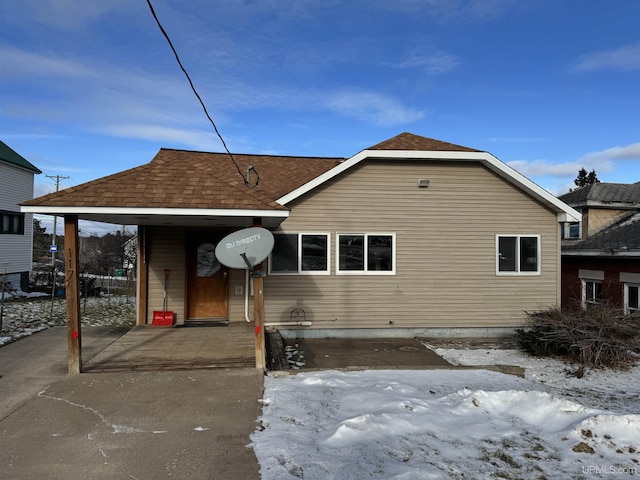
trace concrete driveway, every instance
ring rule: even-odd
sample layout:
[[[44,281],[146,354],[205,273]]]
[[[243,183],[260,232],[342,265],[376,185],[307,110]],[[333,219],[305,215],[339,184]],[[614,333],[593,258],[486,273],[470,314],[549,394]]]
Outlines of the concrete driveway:
[[[67,480],[122,479],[259,479],[259,467],[253,451],[248,447],[250,434],[255,430],[262,394],[263,374],[254,369],[182,370],[175,371],[94,373],[66,376],[66,334],[64,328],[53,328],[0,348],[0,477],[4,479],[63,479]],[[83,354],[100,351],[122,333],[83,328]]]

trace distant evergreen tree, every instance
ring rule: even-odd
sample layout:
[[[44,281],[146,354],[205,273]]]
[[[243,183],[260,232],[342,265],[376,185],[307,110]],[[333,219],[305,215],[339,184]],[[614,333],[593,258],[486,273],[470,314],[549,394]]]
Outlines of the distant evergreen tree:
[[[590,170],[592,171],[588,173],[584,167],[579,170],[577,177],[574,181],[574,183],[578,189],[579,188],[596,183],[600,182],[598,178],[594,169]]]

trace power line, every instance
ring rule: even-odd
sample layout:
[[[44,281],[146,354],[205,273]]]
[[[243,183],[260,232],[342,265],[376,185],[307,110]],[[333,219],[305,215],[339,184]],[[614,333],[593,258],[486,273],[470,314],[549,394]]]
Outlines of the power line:
[[[55,262],[57,249],[56,241],[57,221],[57,216],[54,216],[53,230],[52,241],[50,248],[51,256],[52,266],[55,266]],[[46,175],[47,178],[56,179],[56,192],[59,191],[60,180],[68,179],[70,176],[50,175]]]
[[[229,150],[215,123],[209,114],[205,105],[202,99],[198,93],[188,73],[182,63],[176,50],[173,45],[171,40],[168,34],[161,24],[152,5],[151,0],[147,0],[147,3],[154,18],[160,30],[167,41],[172,51],[179,66],[186,77],[193,92],[201,105],[206,116],[213,127],[215,132],[221,141],[226,151],[237,170],[243,179],[245,186],[249,187],[249,175],[245,176]]]

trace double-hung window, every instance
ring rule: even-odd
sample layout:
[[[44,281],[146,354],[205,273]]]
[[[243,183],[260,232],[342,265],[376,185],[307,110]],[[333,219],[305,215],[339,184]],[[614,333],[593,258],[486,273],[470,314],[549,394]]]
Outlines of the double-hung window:
[[[271,253],[269,265],[271,274],[329,274],[330,247],[329,234],[323,233],[275,233],[274,238],[274,247]]]
[[[394,275],[396,267],[396,242],[394,233],[337,233],[337,241],[336,270],[338,274],[371,274]]]
[[[540,273],[540,235],[496,235],[496,274],[505,274],[534,275]]]
[[[624,301],[625,313],[631,313],[635,312],[640,311],[640,284],[636,284],[624,283]]]

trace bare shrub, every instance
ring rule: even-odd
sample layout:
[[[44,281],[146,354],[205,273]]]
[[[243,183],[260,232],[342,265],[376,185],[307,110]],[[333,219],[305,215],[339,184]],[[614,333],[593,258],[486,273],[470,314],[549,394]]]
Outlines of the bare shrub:
[[[569,311],[564,311],[557,307],[527,313],[528,319],[528,328],[517,330],[517,337],[521,347],[531,355],[558,357],[580,365],[578,376],[587,368],[606,368],[625,369],[635,364],[640,358],[640,313],[625,314],[618,308],[604,304],[590,306],[584,309]]]

